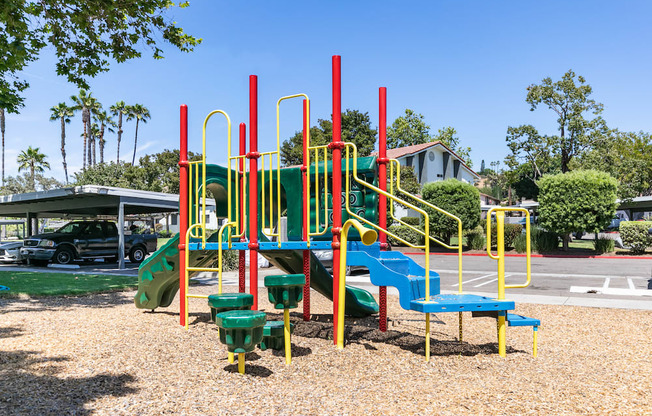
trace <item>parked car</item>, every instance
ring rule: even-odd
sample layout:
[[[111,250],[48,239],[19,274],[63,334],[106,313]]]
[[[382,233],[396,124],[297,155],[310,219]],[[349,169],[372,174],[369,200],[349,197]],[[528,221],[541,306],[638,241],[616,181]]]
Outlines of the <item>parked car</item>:
[[[54,232],[34,235],[25,240],[20,252],[30,263],[44,265],[51,261],[61,264],[69,264],[78,259],[86,259],[103,258],[108,261],[116,261],[118,257],[118,230],[115,223],[107,221],[74,221],[65,225]],[[131,262],[139,263],[143,261],[148,254],[157,250],[157,236],[153,234],[134,234],[125,236],[125,254]]]
[[[20,252],[20,248],[24,245],[22,241],[14,241],[12,242],[7,242],[0,244],[0,262],[5,263],[24,263],[27,261]]]

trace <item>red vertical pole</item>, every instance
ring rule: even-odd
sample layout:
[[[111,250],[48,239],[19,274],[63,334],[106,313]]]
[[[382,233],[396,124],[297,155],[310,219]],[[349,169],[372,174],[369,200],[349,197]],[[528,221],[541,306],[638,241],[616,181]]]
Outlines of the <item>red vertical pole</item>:
[[[244,233],[245,229],[245,210],[244,206],[245,200],[244,195],[246,191],[244,186],[245,164],[244,159],[240,157],[238,168],[240,172],[240,183],[237,185],[240,189],[239,213],[240,221],[240,226],[239,233]],[[246,289],[245,286],[245,250],[239,250],[239,282],[238,289],[240,293],[244,293]],[[245,123],[240,123],[239,128],[239,156],[245,156],[246,152],[246,127]],[[240,240],[241,242],[246,241],[246,237],[243,235]]]
[[[185,285],[185,273],[187,265],[185,260],[186,240],[186,235],[188,227],[188,164],[188,158],[187,154],[188,150],[188,109],[186,104],[180,106],[180,158],[179,163],[180,169],[179,214],[180,212],[179,231],[179,254],[180,266],[179,271],[180,293],[180,326],[186,326],[186,315],[185,300],[186,296]]]
[[[386,140],[386,87],[379,87],[379,158],[377,158],[379,179],[379,188],[384,191],[387,191],[387,165],[388,161],[387,157]],[[387,329],[387,286],[379,286],[379,329],[384,333]],[[379,227],[383,230],[387,230],[387,197],[381,194],[379,197]],[[388,249],[386,232],[379,231],[379,239],[382,251]]]
[[[333,217],[332,230],[333,270],[333,314],[334,332],[333,341],[336,346],[337,342],[337,334],[338,320],[337,320],[339,300],[339,281],[341,277],[339,273],[340,265],[340,234],[342,226],[342,206],[341,202],[342,186],[341,157],[341,152],[343,143],[341,140],[341,57],[335,54],[332,59],[332,141],[329,146],[332,151],[332,205]],[[346,250],[346,246],[342,249]]]
[[[303,104],[303,165],[301,169],[303,174],[303,240],[309,242],[309,229],[310,225],[309,221],[310,217],[309,206],[310,191],[308,188],[308,168],[309,144],[307,140],[309,127],[308,101],[304,99]],[[306,280],[303,291],[303,317],[304,321],[310,320],[310,250],[304,250],[303,255],[303,271]],[[320,196],[316,192],[316,197]],[[317,184],[315,186],[317,190]]]
[[[249,79],[250,93],[250,116],[249,120],[250,132],[250,147],[246,157],[250,159],[249,180],[249,234],[250,266],[249,270],[250,274],[250,292],[253,296],[253,304],[252,309],[257,311],[258,299],[258,250],[259,246],[258,241],[258,175],[257,159],[261,156],[257,151],[257,123],[258,119],[257,114],[257,76],[251,74]]]

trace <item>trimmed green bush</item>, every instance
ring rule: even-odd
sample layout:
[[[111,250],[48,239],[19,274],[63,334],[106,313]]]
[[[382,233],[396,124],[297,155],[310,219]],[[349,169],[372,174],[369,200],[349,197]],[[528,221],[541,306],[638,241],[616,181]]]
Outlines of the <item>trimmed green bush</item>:
[[[485,247],[485,239],[483,231],[474,230],[466,234],[466,238],[467,248],[473,250],[483,250]]]
[[[402,217],[401,220],[402,221],[407,224],[415,226],[419,226],[420,224],[421,219],[418,217],[410,217],[404,216],[406,217]]]
[[[389,232],[398,236],[410,243],[415,245],[419,245],[423,244],[424,238],[422,235],[411,229],[407,226],[401,225],[392,225],[387,228]],[[391,245],[396,246],[405,246],[405,244],[392,236],[388,234],[388,241]]]
[[[567,250],[570,233],[583,231],[596,232],[601,230],[608,226],[616,211],[618,182],[607,173],[594,170],[577,170],[561,174],[553,175],[545,175],[536,183],[539,187],[539,224],[545,229],[564,236],[564,248]]]
[[[536,227],[532,227],[531,232],[532,250],[539,253],[543,253],[556,251],[559,247],[559,237],[556,233],[544,230],[540,228]]]
[[[594,248],[596,253],[599,254],[608,253],[613,252],[615,248],[615,244],[614,240],[606,238],[599,238],[596,240],[594,240]]]
[[[467,230],[472,229],[479,225],[481,217],[481,213],[479,193],[478,189],[472,185],[455,179],[447,179],[447,180],[429,183],[425,184],[422,189],[422,196],[425,201],[456,216],[461,219],[463,230]],[[426,207],[425,209],[430,218],[430,232],[435,235],[450,243],[450,237],[457,235],[458,228],[457,221]]]
[[[627,221],[620,223],[620,235],[624,246],[629,246],[631,251],[638,254],[645,252],[646,248],[652,246],[652,237],[648,231],[652,226],[652,221]]]
[[[504,239],[506,248],[510,247],[514,247],[514,241],[522,232],[523,226],[519,224],[507,224],[507,222],[504,226]],[[496,247],[497,243],[497,239],[496,235],[497,231],[497,224],[492,222],[491,233],[491,241],[492,247]]]
[[[526,253],[527,249],[527,238],[526,234],[520,234],[515,238],[513,242],[514,248],[517,253]]]

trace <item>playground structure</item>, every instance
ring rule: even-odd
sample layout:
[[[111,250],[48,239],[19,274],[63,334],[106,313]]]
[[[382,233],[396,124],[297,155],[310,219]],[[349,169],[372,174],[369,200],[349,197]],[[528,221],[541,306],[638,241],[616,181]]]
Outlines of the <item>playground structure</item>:
[[[181,105],[180,154],[180,233],[142,263],[139,272],[139,289],[135,299],[136,307],[147,309],[169,306],[180,291],[180,324],[188,329],[188,298],[207,298],[212,309],[212,318],[220,328],[220,338],[227,346],[230,354],[239,353],[239,371],[244,372],[244,353],[252,350],[255,344],[286,351],[286,363],[290,363],[290,336],[289,309],[302,300],[304,321],[310,320],[310,287],[333,301],[333,344],[344,347],[344,315],[361,317],[379,313],[379,330],[387,330],[387,285],[397,288],[401,308],[423,313],[425,317],[425,359],[430,359],[430,313],[457,312],[459,319],[459,341],[463,340],[463,312],[472,312],[472,317],[491,317],[497,320],[499,355],[506,356],[506,326],[533,326],[533,355],[537,355],[536,336],[540,321],[507,312],[515,308],[515,302],[505,299],[505,289],[528,286],[530,282],[529,218],[525,221],[528,237],[527,260],[527,282],[521,285],[506,285],[504,271],[504,213],[512,208],[493,208],[487,216],[488,233],[493,212],[497,223],[497,255],[492,254],[488,243],[488,255],[498,261],[498,291],[496,299],[464,293],[462,278],[462,220],[400,188],[400,163],[386,157],[386,88],[379,88],[379,157],[358,157],[356,145],[341,141],[341,62],[339,56],[333,56],[333,141],[325,146],[310,146],[310,102],[306,93],[281,97],[276,104],[277,127],[276,151],[258,152],[258,112],[257,75],[250,76],[249,127],[249,150],[246,149],[246,125],[239,124],[239,154],[232,154],[231,122],[226,112],[218,109],[209,113],[203,124],[201,161],[188,162],[188,129],[187,106]],[[303,162],[300,167],[280,168],[280,105],[284,100],[303,99]],[[431,241],[458,252],[458,294],[441,294],[438,274],[429,266]],[[266,324],[258,311],[258,253],[288,274],[266,277],[265,282],[275,307],[284,309],[284,322]],[[249,250],[249,300],[222,301],[223,252],[236,249],[239,253],[239,293],[247,292],[245,256]],[[225,116],[227,124],[227,167],[207,164],[207,123],[215,115]],[[430,215],[449,216],[458,223],[458,244],[452,247],[432,236],[429,230]],[[369,270],[371,283],[380,287],[378,304],[370,292],[346,285],[346,266],[363,266]],[[218,294],[209,296],[189,293],[188,282],[192,274],[203,271],[218,272]],[[388,234],[411,247],[425,250],[425,268],[400,252],[389,251]],[[416,212],[422,217],[423,229],[406,223],[387,210],[387,200]],[[423,245],[412,244],[389,231],[387,225],[388,213],[394,222],[404,225],[423,236]],[[218,215],[227,219],[217,231],[206,229],[206,208],[207,190],[215,199]],[[331,274],[313,254],[313,250],[333,250],[333,266]],[[281,232],[281,217],[287,222],[287,234]],[[284,343],[276,342],[282,328]]]

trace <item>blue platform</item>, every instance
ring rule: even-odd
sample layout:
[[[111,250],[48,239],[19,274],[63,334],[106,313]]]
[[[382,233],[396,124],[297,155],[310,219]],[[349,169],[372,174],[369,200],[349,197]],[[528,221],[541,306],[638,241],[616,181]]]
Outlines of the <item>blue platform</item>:
[[[259,242],[259,251],[282,250],[329,250],[332,248],[331,241],[312,241],[309,248],[307,243],[302,241],[290,241],[286,242],[281,242],[281,246],[276,242]],[[229,243],[207,242],[203,248],[201,242],[196,242],[195,238],[188,245],[188,250],[218,250],[222,245],[222,250],[248,250],[248,246],[249,242],[232,242],[230,248],[228,244]]]
[[[511,313],[507,313],[506,320],[509,326],[515,326],[513,327],[522,326],[529,326],[536,327],[540,326],[540,320],[538,319],[523,316]]]
[[[498,300],[483,296],[467,294],[440,294],[431,297],[428,303],[424,298],[411,301],[411,310],[426,313],[449,312],[486,311],[498,311],[513,310],[516,302],[508,300]]]

